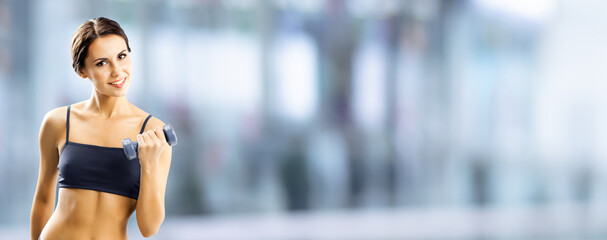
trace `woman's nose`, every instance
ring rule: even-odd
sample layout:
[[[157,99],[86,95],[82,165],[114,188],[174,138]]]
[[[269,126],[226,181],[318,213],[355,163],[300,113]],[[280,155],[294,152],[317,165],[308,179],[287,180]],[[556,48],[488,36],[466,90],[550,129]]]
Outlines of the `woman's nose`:
[[[115,63],[113,64],[112,65],[111,72],[112,70],[111,75],[114,77],[116,77],[120,75],[120,69],[121,69],[119,64]]]

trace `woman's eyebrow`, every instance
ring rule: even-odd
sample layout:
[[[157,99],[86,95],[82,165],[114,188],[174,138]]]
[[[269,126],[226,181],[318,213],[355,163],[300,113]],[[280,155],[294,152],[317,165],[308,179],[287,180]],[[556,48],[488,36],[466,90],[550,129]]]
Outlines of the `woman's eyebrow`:
[[[98,58],[92,61],[90,62],[94,62],[98,60],[106,60],[109,58]],[[123,50],[116,55],[119,55],[125,52],[126,51],[128,50],[126,49]]]

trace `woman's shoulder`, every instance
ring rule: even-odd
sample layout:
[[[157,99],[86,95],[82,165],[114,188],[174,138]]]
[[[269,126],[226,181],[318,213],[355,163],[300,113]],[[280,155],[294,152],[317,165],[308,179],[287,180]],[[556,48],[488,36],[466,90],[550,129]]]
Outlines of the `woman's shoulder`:
[[[67,111],[67,106],[63,106],[61,107],[57,107],[48,111],[45,115],[42,121],[41,127],[41,131],[47,132],[50,133],[57,133],[65,128]]]
[[[46,113],[43,119],[43,123],[53,124],[59,124],[63,123],[63,125],[66,121],[67,113],[67,106],[60,106],[62,107],[57,107],[51,110]]]
[[[165,124],[163,121],[156,117],[152,115],[151,116],[148,121],[146,125],[145,130],[152,129],[159,127],[159,128],[165,125]]]
[[[165,125],[165,123],[161,120],[153,116],[149,119],[148,126],[147,124],[146,129],[152,129],[156,127],[161,127]]]

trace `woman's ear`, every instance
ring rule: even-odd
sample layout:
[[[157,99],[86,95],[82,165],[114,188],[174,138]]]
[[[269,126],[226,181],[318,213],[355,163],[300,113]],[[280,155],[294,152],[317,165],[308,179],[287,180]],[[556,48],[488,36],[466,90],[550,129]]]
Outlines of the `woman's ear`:
[[[89,77],[81,70],[80,70],[78,74],[79,76],[85,79]]]

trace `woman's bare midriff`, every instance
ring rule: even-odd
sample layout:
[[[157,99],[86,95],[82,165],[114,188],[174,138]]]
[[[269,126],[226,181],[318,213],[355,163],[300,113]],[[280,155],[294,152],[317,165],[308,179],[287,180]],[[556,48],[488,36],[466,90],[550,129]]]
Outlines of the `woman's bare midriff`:
[[[136,200],[122,196],[108,193],[84,189],[66,188],[60,188],[59,191],[57,207],[41,233],[40,240],[96,240],[107,239],[120,240],[127,239],[127,225],[129,219],[136,207]]]

